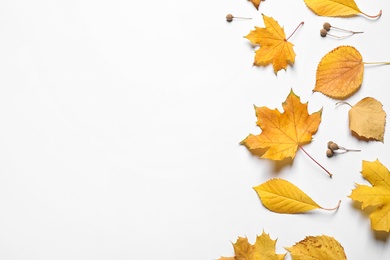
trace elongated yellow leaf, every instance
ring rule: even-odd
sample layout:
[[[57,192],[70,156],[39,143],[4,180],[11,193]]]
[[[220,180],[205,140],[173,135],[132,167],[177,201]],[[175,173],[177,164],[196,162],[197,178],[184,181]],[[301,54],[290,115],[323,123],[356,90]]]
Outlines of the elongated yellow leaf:
[[[376,18],[381,15],[382,11],[377,15],[375,16],[368,15],[364,13],[359,9],[354,0],[320,0],[322,1],[316,0],[304,0],[307,6],[316,14],[320,16],[341,17],[346,17],[353,16],[358,14],[362,14],[370,18]]]
[[[363,79],[364,65],[362,56],[353,46],[339,46],[328,53],[322,58],[318,66],[316,74],[316,84],[314,90],[322,93],[325,95],[335,99],[346,99],[357,91],[361,86]]]
[[[287,181],[282,179],[272,179],[258,186],[254,187],[254,189],[259,196],[264,206],[271,211],[278,213],[285,213],[290,214],[301,213],[315,209],[319,208],[324,209],[320,206],[301,190],[298,187]],[[337,207],[332,209],[337,209],[338,205]]]
[[[347,259],[344,249],[339,242],[332,237],[323,235],[321,236],[308,236],[303,240],[297,243],[291,247],[286,247],[286,250],[289,251],[293,260],[305,260],[309,259],[328,260],[342,260]]]
[[[386,119],[386,114],[381,103],[375,99],[371,97],[366,97],[353,106],[349,111],[349,127],[351,131],[360,137],[364,139],[381,141],[382,143],[384,140],[384,135]]]

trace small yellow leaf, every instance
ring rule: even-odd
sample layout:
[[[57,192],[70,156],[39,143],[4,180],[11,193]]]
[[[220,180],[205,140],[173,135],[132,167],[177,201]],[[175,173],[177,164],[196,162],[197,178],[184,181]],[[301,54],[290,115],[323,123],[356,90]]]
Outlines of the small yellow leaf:
[[[329,97],[336,99],[346,99],[357,91],[360,87],[363,81],[364,63],[361,55],[353,46],[340,46],[325,55],[321,60],[317,68],[316,77],[316,84],[313,92],[320,92]]]
[[[278,213],[285,213],[290,214],[301,213],[319,208],[324,209],[320,206],[314,201],[306,194],[295,185],[285,180],[281,179],[272,179],[258,186],[254,187],[254,189],[257,193],[264,206],[271,211]],[[337,209],[338,207],[329,210]]]
[[[255,27],[255,30],[250,31],[250,32],[246,37],[251,43],[256,44],[261,46],[256,51],[254,65],[259,66],[265,66],[269,64],[273,64],[274,72],[276,73],[282,69],[286,69],[288,64],[294,64],[296,54],[293,49],[293,44],[287,41],[286,36],[284,31],[277,22],[273,18],[262,15],[264,20],[265,28]]]
[[[358,14],[362,14],[368,17],[372,18],[376,18],[380,16],[382,12],[375,16],[371,16],[366,14],[361,11],[353,0],[320,0],[322,1],[314,0],[304,0],[307,6],[316,14],[320,16],[341,17],[346,17],[353,16]]]
[[[371,227],[373,230],[390,232],[390,171],[378,160],[373,162],[365,161],[362,162],[362,174],[364,178],[370,182],[372,186],[357,184],[357,188],[353,189],[351,195],[349,196],[352,200],[357,201],[362,203],[361,207],[364,209],[369,206],[375,207],[375,210],[370,215],[371,223]]]
[[[353,106],[349,111],[349,127],[351,131],[363,139],[374,140],[384,142],[384,135],[386,119],[386,114],[381,103],[375,99],[370,97],[366,97]]]
[[[257,260],[261,259],[274,260],[283,260],[286,254],[276,254],[275,248],[276,244],[276,240],[272,240],[268,234],[264,232],[259,236],[257,236],[256,241],[253,245],[249,243],[247,238],[238,237],[237,241],[233,244],[235,255],[235,257],[221,257],[220,260],[228,260],[232,259],[241,260]]]
[[[286,248],[290,253],[293,260],[305,260],[309,259],[328,260],[342,260],[347,259],[344,249],[339,242],[332,237],[327,236],[323,235],[321,236],[308,236],[303,240],[295,244],[294,246]]]

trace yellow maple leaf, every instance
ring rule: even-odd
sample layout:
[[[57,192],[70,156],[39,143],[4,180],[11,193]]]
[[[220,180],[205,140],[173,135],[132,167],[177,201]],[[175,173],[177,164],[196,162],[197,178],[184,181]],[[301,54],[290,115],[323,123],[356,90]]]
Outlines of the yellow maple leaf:
[[[324,235],[320,236],[308,236],[303,240],[297,243],[291,247],[285,247],[290,253],[293,260],[321,259],[322,260],[340,260],[347,259],[344,249],[339,242],[332,237],[327,236]]]
[[[353,46],[339,46],[328,53],[322,58],[317,68],[316,77],[316,82],[314,92],[320,92],[329,97],[337,99],[346,99],[358,90],[362,84],[364,68],[363,60],[361,55]]]
[[[349,127],[352,132],[360,139],[367,140],[375,140],[383,142],[384,140],[384,135],[386,120],[386,113],[383,109],[383,105],[377,100],[371,97],[366,97],[361,100],[353,106],[346,102],[338,102],[337,104],[343,103],[347,104],[352,107],[349,111]]]
[[[255,56],[254,65],[259,66],[265,66],[272,63],[275,73],[282,69],[287,69],[288,64],[293,65],[295,61],[295,57],[296,55],[293,49],[293,44],[287,41],[291,36],[286,39],[286,36],[284,31],[277,22],[272,17],[268,17],[262,14],[265,26],[265,28],[255,27],[255,30],[250,31],[250,32],[246,37],[251,43],[259,45],[261,46],[256,51]],[[302,22],[300,25],[304,23]]]
[[[291,90],[286,100],[282,105],[285,111],[281,114],[277,108],[272,110],[267,107],[255,107],[257,119],[257,124],[263,131],[258,135],[249,134],[240,144],[244,145],[253,153],[260,149],[266,150],[260,157],[275,160],[282,160],[288,158],[294,159],[298,147],[331,176],[329,172],[317,162],[304,150],[302,146],[312,141],[312,135],[316,133],[321,120],[322,109],[309,115],[307,109],[308,103],[301,103],[299,97]]]
[[[316,14],[320,16],[342,17],[346,17],[353,16],[358,14],[362,14],[370,18],[376,18],[382,15],[382,11],[380,11],[378,15],[374,16],[368,15],[364,13],[359,9],[354,0],[320,0],[322,1],[314,0],[304,0],[307,6]]]
[[[238,237],[237,241],[233,244],[235,255],[234,257],[221,257],[220,260],[227,260],[231,259],[242,260],[258,260],[262,259],[273,260],[280,260],[284,259],[286,254],[276,254],[275,248],[276,244],[276,240],[272,240],[268,234],[264,232],[259,236],[257,236],[256,241],[253,245],[249,243],[247,238]]]
[[[301,213],[315,209],[335,210],[340,206],[340,201],[337,207],[329,209],[320,206],[298,187],[287,181],[282,179],[272,179],[258,186],[254,187],[264,206],[271,211],[278,213],[292,214]]]
[[[371,226],[373,230],[390,232],[390,171],[378,160],[372,162],[366,161],[362,162],[362,176],[371,183],[372,187],[366,185],[356,184],[356,188],[352,190],[350,198],[355,201],[361,202],[361,208],[364,209],[370,206],[375,207],[375,210],[370,214]]]

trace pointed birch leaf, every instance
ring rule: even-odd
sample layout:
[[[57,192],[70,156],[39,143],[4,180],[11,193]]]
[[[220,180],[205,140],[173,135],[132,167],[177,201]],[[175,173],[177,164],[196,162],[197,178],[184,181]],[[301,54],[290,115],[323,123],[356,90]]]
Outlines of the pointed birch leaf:
[[[263,231],[262,235],[256,237],[256,241],[253,246],[249,243],[247,238],[238,237],[237,241],[233,244],[235,255],[235,257],[222,257],[218,260],[228,260],[232,259],[253,260],[265,259],[270,260],[283,260],[286,254],[276,254],[275,245],[276,247],[276,240],[272,240],[268,234]]]
[[[354,0],[320,0],[322,1],[314,0],[304,0],[307,6],[316,14],[320,16],[341,17],[347,17],[354,16],[358,14],[362,14],[370,18],[377,18],[381,16],[382,12],[381,10],[378,15],[374,16],[368,15],[364,13],[359,9]]]
[[[254,187],[254,189],[257,193],[264,206],[271,211],[278,213],[290,214],[301,213],[316,209],[326,209],[321,207],[306,194],[295,185],[285,180],[281,179],[272,179],[258,186]],[[325,210],[334,210],[338,208],[341,202],[339,202],[338,206],[334,208]]]
[[[254,65],[259,66],[264,66],[272,64],[274,69],[275,75],[279,70],[287,68],[288,64],[293,65],[295,61],[295,57],[296,55],[293,49],[293,44],[287,41],[291,36],[286,39],[286,36],[284,31],[277,22],[272,17],[268,17],[262,14],[265,26],[265,28],[255,27],[255,30],[250,31],[250,32],[246,37],[252,44],[261,45],[256,51],[255,56]],[[302,25],[303,23],[299,24]]]
[[[384,136],[386,120],[386,113],[383,109],[383,105],[378,101],[371,97],[366,97],[353,106],[346,102],[339,102],[336,104],[340,104],[344,103],[350,105],[351,109],[349,111],[349,127],[352,132],[360,139],[367,140],[375,140],[383,142],[384,140]]]
[[[316,84],[313,92],[320,92],[329,97],[336,99],[346,99],[357,91],[360,87],[363,81],[364,63],[361,55],[353,46],[340,46],[325,55],[321,60],[317,68],[316,77]]]
[[[340,243],[332,237],[323,235],[321,236],[308,236],[303,240],[297,243],[291,247],[286,247],[286,250],[289,251],[293,260],[305,260],[309,259],[328,260],[342,260],[347,259],[344,249]]]
[[[390,171],[378,160],[372,162],[366,161],[362,162],[362,176],[371,183],[372,187],[365,185],[356,184],[356,188],[352,190],[350,197],[353,201],[361,202],[361,208],[364,209],[370,206],[375,207],[374,211],[370,214],[371,226],[373,230],[390,232]]]

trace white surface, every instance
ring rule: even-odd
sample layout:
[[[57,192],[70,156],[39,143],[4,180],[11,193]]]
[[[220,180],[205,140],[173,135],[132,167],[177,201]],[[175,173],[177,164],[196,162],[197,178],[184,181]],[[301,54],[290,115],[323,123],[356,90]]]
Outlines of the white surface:
[[[3,0],[0,5],[0,252],[0,259],[212,259],[233,255],[232,243],[239,236],[247,236],[251,242],[264,230],[277,240],[277,253],[285,253],[283,247],[292,245],[307,236],[324,234],[335,237],[344,247],[349,259],[387,259],[390,254],[390,242],[387,235],[371,231],[369,217],[353,206],[348,196],[356,183],[366,183],[360,173],[362,160],[379,160],[390,169],[390,138],[387,130],[384,143],[360,141],[350,135],[347,120],[348,106],[334,107],[335,101],[317,93],[313,94],[316,67],[322,56],[338,45],[353,45],[360,51],[365,61],[390,61],[388,26],[390,22],[390,1],[356,1],[360,8],[371,15],[383,9],[383,16],[376,21],[360,16],[346,19],[317,17],[300,1],[266,0],[258,11],[246,0],[190,1],[186,0],[146,1],[17,1]],[[271,161],[254,158],[239,142],[250,133],[259,133],[252,104],[280,108],[292,87],[304,103],[308,100],[310,113],[324,107],[322,122],[312,143],[304,147],[335,175],[332,180],[299,150],[292,166],[278,167]],[[263,26],[261,13],[274,17],[289,35],[302,20],[306,23],[291,39],[297,54],[295,65],[275,76],[271,66],[263,68],[252,67],[254,50],[244,36],[255,26]],[[273,177],[279,177],[292,181],[324,207],[333,207],[342,198],[341,208],[336,212],[319,211],[298,215],[281,215],[264,209],[252,188]],[[366,96],[373,96],[383,103],[385,111],[390,112],[389,79],[390,66],[365,67],[363,87],[347,101],[354,104]],[[341,40],[319,37],[319,29],[326,20],[339,27],[360,31],[364,34]],[[350,153],[330,159],[325,157],[326,144],[330,139],[346,147],[362,149],[361,153]],[[227,13],[252,17],[254,20],[228,23],[223,19]]]

